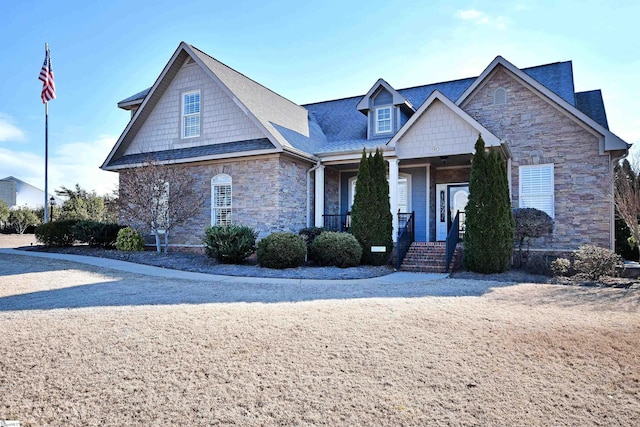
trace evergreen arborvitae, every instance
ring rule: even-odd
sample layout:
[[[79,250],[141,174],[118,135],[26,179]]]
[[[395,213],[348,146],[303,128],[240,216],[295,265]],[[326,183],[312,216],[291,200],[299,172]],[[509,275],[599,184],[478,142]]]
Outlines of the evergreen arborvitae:
[[[362,263],[380,265],[386,263],[392,248],[392,218],[390,210],[388,182],[386,176],[386,166],[381,152],[377,149],[375,155],[367,157],[365,149],[363,151],[356,182],[356,192],[351,213],[351,231],[363,248]],[[385,246],[388,250],[384,253],[371,253],[371,246]]]
[[[469,188],[469,198],[466,210],[466,230],[464,238],[464,269],[485,273],[503,272],[509,269],[513,248],[514,222],[510,202],[506,166],[504,160],[498,151],[492,149],[487,155],[484,143],[480,135],[475,146],[475,152],[472,164]]]

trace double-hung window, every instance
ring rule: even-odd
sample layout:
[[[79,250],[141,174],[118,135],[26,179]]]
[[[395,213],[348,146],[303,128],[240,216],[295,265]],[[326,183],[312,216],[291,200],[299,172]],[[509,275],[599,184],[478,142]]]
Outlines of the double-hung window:
[[[544,164],[542,165],[520,166],[519,171],[519,206],[522,208],[535,208],[543,211],[553,218],[554,216],[554,164]]]
[[[211,185],[212,196],[211,199],[211,222],[212,226],[219,225],[228,225],[232,223],[232,177],[226,174],[219,174],[212,178]]]
[[[375,127],[376,133],[387,133],[392,131],[392,106],[382,107],[376,108],[375,113]]]
[[[201,101],[200,90],[183,93],[182,97],[182,138],[191,138],[200,136],[200,111]]]

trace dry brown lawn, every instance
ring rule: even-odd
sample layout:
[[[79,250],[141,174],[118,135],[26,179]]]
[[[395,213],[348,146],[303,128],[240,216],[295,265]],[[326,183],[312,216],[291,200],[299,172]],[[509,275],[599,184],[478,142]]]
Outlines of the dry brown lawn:
[[[48,294],[117,283],[120,294],[137,294],[142,283],[156,287],[168,286],[167,279],[150,278],[64,262],[0,255],[0,419],[19,419],[24,426],[161,425],[505,425],[640,425],[640,291],[634,290],[526,284],[507,286],[497,283],[481,296],[453,297],[322,299],[301,302],[253,303],[215,302],[173,305],[86,305],[82,308],[31,309],[23,303],[17,311],[10,307],[18,298],[36,296],[46,300]],[[453,286],[468,287],[468,281],[448,279]],[[215,286],[205,283],[184,283],[185,288]]]

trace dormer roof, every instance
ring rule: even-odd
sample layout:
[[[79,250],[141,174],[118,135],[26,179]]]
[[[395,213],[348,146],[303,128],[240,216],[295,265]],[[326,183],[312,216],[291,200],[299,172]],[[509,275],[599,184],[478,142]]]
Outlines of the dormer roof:
[[[363,97],[356,106],[357,110],[367,116],[368,111],[373,109],[375,95],[377,95],[382,87],[383,88],[392,95],[392,105],[399,106],[404,109],[410,114],[416,111],[410,101],[397,91],[388,83],[384,79],[380,78]]]

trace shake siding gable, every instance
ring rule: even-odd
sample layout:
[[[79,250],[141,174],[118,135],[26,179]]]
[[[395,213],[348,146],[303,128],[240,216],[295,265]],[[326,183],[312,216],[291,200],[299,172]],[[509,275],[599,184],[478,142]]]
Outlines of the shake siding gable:
[[[125,154],[133,154],[213,144],[264,138],[264,133],[258,129],[252,121],[214,81],[196,64],[185,64],[180,69],[128,148]],[[185,139],[181,138],[181,122],[182,118],[181,109],[183,93],[195,90],[201,90],[201,128],[199,137]]]
[[[465,111],[499,138],[506,140],[512,155],[512,207],[519,207],[519,166],[554,164],[554,198],[555,225],[552,237],[537,243],[542,247],[560,250],[575,249],[582,244],[588,243],[610,248],[612,208],[608,195],[611,179],[610,158],[608,154],[600,156],[598,139],[553,105],[515,79],[510,73],[500,67],[463,105]],[[507,102],[503,105],[494,105],[494,92],[499,86],[507,90]]]
[[[399,158],[428,157],[463,153],[467,154],[473,152],[475,143],[478,137],[478,131],[437,99],[397,142],[396,149]]]

